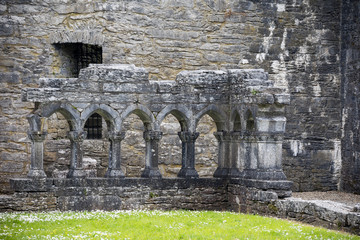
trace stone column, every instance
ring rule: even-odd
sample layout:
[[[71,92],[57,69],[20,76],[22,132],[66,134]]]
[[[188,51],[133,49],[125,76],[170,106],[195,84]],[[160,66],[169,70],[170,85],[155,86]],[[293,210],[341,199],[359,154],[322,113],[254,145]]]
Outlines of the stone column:
[[[252,176],[253,179],[266,180],[286,180],[285,175],[282,170],[282,147],[283,137],[285,130],[286,122],[286,118],[283,116],[272,116],[270,117],[260,117],[256,118],[256,136],[257,140],[256,144],[257,164],[257,171],[255,176]]]
[[[286,180],[286,177],[282,169],[282,148],[283,136],[281,133],[277,134],[269,134],[263,133],[259,135],[259,139],[257,143],[258,159],[258,168],[257,179],[268,180]]]
[[[142,174],[141,177],[150,178],[162,178],[161,174],[158,167],[158,143],[162,136],[162,132],[158,131],[145,131],[143,135],[144,138],[146,143],[145,164],[145,169]]]
[[[109,162],[108,169],[105,175],[105,177],[110,178],[116,178],[116,177],[120,178],[124,178],[126,176],[125,175],[121,169],[121,142],[125,137],[125,132],[110,132],[108,137],[110,142],[109,157]]]
[[[48,133],[44,132],[33,131],[28,133],[28,135],[31,141],[31,163],[29,172],[27,176],[33,178],[46,178],[46,175],[43,169],[43,155],[44,141],[47,134]]]
[[[215,132],[214,135],[218,141],[218,167],[214,173],[213,177],[222,178],[226,178],[229,176],[230,170],[230,161],[232,152],[231,151],[231,137],[229,133],[224,131],[218,131],[220,132]]]
[[[243,137],[243,142],[241,145],[241,150],[240,148],[241,155],[243,159],[243,164],[244,168],[243,172],[244,178],[252,179],[256,179],[257,177],[258,163],[258,151],[257,144],[258,138],[254,134],[247,132],[246,131]]]
[[[242,132],[231,132],[230,135],[230,155],[229,157],[230,165],[229,177],[233,178],[237,178],[242,176],[241,172],[240,172],[239,168],[243,169],[241,156],[241,147],[243,143],[242,140],[242,136],[243,136]]]
[[[83,169],[83,158],[82,143],[84,139],[85,139],[87,134],[86,132],[78,131],[71,131],[69,132],[68,133],[68,138],[70,139],[71,143],[71,152],[70,169],[67,176],[69,178],[85,177],[85,173]]]
[[[199,135],[199,133],[197,132],[193,132],[183,131],[178,133],[179,136],[182,142],[182,167],[178,174],[178,177],[187,178],[198,178],[199,176],[195,168],[195,142]]]

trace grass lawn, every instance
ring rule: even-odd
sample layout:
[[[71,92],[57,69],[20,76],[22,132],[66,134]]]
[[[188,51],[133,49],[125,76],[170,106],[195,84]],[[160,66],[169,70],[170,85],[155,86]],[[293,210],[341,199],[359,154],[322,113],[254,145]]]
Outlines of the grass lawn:
[[[288,221],[272,218],[228,212],[198,211],[121,211],[108,212],[97,211],[93,212],[61,212],[39,213],[0,213],[0,239],[360,239],[360,237],[356,236]]]

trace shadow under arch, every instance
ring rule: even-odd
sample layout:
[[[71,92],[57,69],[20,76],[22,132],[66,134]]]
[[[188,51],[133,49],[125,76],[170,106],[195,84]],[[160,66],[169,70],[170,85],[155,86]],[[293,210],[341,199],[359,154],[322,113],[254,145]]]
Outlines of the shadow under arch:
[[[80,118],[80,113],[75,107],[70,104],[66,103],[62,103],[56,102],[58,103],[41,104],[37,110],[35,111],[33,118],[32,116],[28,117],[32,130],[39,131],[39,127],[38,119],[41,119],[41,117],[49,118],[53,113],[58,112],[62,114],[64,116],[68,123],[70,128],[70,131],[76,130],[80,130],[81,129]],[[39,117],[34,117],[37,115]]]
[[[235,132],[239,132],[243,130],[242,128],[243,124],[243,120],[241,116],[242,116],[239,109],[235,108],[237,109],[233,109],[230,116],[230,123],[229,130]]]
[[[161,111],[157,116],[156,122],[157,126],[157,128],[160,128],[160,126],[163,120],[170,114],[174,116],[178,121],[180,125],[181,129],[181,131],[188,131],[190,124],[189,122],[191,118],[192,117],[190,112],[186,107],[182,106],[168,106],[161,110]]]
[[[146,106],[142,105],[132,105],[128,107],[121,113],[120,119],[121,121],[120,129],[122,128],[122,124],[129,115],[134,114],[138,116],[144,124],[145,130],[153,130],[154,128],[155,119],[153,114]]]
[[[255,124],[255,120],[254,111],[250,110],[252,109],[247,109],[244,114],[244,127],[247,132],[252,132],[254,131],[256,127]]]
[[[217,129],[217,131],[227,131],[228,127],[227,126],[227,114],[222,110],[218,107],[214,105],[209,105],[196,114],[195,119],[195,130],[197,126],[202,117],[207,114],[208,115],[212,118],[216,125]]]
[[[121,122],[119,113],[109,106],[104,104],[90,104],[81,114],[81,128],[83,129],[87,120],[95,113],[97,113],[103,117],[109,129],[109,130],[117,132],[120,131]]]

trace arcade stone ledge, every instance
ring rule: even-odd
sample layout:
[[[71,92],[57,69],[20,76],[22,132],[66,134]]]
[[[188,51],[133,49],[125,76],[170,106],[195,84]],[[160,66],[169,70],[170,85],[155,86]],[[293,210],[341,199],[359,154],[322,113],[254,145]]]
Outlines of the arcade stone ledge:
[[[268,74],[261,69],[250,69],[210,70],[183,71],[179,73],[174,81],[149,81],[149,76],[147,71],[143,68],[136,67],[133,65],[103,65],[91,64],[88,68],[82,69],[78,78],[40,78],[40,88],[28,88],[22,90],[22,101],[47,103],[45,102],[62,101],[80,103],[98,102],[104,104],[108,104],[120,102],[124,105],[127,103],[146,103],[150,105],[157,104],[195,103],[200,105],[212,103],[221,104],[275,104],[286,105],[290,104],[290,95],[284,92],[284,90],[273,86],[273,82],[268,79]]]

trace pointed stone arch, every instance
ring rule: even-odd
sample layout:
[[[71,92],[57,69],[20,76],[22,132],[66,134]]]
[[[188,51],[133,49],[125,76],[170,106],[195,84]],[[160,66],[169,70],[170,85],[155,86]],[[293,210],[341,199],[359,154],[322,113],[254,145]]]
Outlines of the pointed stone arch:
[[[134,114],[138,116],[144,124],[145,129],[148,130],[153,130],[154,128],[155,119],[153,114],[146,106],[142,105],[132,105],[128,107],[121,113],[120,119],[121,121],[121,125],[129,115]],[[119,127],[122,128],[122,126]]]
[[[81,130],[80,117],[80,113],[75,106],[72,105],[68,103],[55,102],[55,103],[42,104],[36,112],[40,116],[47,118],[49,118],[53,113],[58,112],[62,114],[68,122],[71,131],[76,131]]]
[[[115,132],[119,132],[120,130],[121,122],[119,113],[109,106],[104,104],[92,104],[87,107],[84,110],[81,114],[81,127],[84,128],[84,126],[88,118],[95,113],[97,113],[102,116],[105,120],[110,130]]]
[[[196,128],[198,123],[203,116],[207,114],[208,115],[213,119],[216,125],[217,129],[217,131],[226,131],[228,130],[228,126],[227,116],[226,112],[225,112],[219,107],[215,105],[209,105],[196,114],[195,119],[195,128]]]
[[[180,125],[181,129],[181,131],[186,131],[189,129],[190,125],[190,121],[192,118],[192,113],[187,107],[178,105],[174,106],[170,105],[171,106],[167,106],[163,109],[161,111],[157,116],[156,121],[157,128],[159,128],[162,122],[166,117],[167,115],[172,114],[178,121]]]

